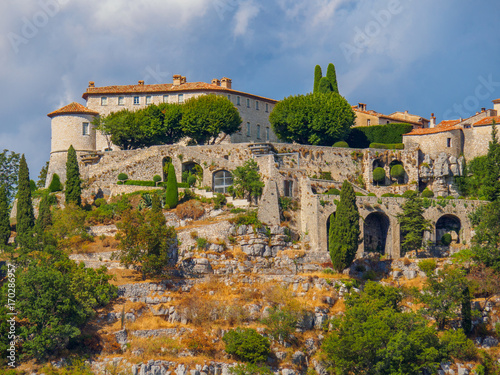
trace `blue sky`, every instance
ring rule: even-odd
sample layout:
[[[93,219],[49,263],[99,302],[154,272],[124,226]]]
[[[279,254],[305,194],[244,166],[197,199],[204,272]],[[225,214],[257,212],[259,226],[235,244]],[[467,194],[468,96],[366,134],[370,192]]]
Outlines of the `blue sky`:
[[[0,84],[4,93],[0,102],[0,148],[27,154],[32,178],[36,178],[41,167],[50,156],[50,120],[46,114],[73,101],[84,102],[81,96],[91,79],[98,86],[135,83],[142,79],[149,83],[171,83],[173,73],[185,75],[188,81],[205,81],[226,76],[231,78],[235,89],[277,99],[311,91],[314,66],[320,63],[325,73],[329,61],[335,64],[341,93],[352,104],[367,103],[368,108],[387,114],[405,110],[428,118],[433,111],[439,120],[458,118],[492,106],[491,100],[500,98],[500,33],[498,29],[500,2],[493,0],[473,2],[466,0],[220,0],[86,0],[5,0],[0,3]]]

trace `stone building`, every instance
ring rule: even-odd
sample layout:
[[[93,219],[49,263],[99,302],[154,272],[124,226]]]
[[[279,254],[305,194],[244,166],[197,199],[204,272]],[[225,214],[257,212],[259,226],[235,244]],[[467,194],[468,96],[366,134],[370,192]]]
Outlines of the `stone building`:
[[[358,105],[352,107],[352,108],[356,115],[355,124],[354,126],[364,126],[383,125],[395,123],[407,123],[413,125],[414,128],[424,128],[429,127],[429,120],[417,115],[408,114],[408,111],[400,112],[395,112],[389,115],[385,115],[372,110],[368,110],[366,104],[362,103],[358,103]]]

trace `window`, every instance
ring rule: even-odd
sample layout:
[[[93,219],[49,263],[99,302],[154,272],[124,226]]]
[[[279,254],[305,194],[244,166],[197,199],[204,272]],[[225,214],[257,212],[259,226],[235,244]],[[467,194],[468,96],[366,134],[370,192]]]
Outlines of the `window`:
[[[108,103],[108,98],[106,97],[101,97],[101,106],[106,106]]]
[[[152,96],[146,96],[146,105],[150,105],[152,102]]]
[[[268,103],[266,103],[265,106],[266,110],[265,108],[265,111],[268,112]]]
[[[371,124],[371,120],[369,119],[367,119],[367,126],[370,126]]]
[[[228,100],[232,101],[231,100],[231,95],[228,94],[227,96]]]
[[[447,147],[451,147],[451,142],[452,144],[451,139],[451,138],[447,138]]]
[[[163,103],[168,103],[169,101],[169,95],[163,95]]]
[[[250,137],[251,133],[251,131],[250,122],[247,122],[247,136]]]
[[[183,94],[178,94],[178,103],[183,103],[184,101],[184,99]]]
[[[230,172],[225,170],[221,170],[213,174],[213,189],[215,193],[228,193],[228,188],[233,185],[231,184],[233,183],[232,176]]]
[[[236,103],[239,107],[240,103],[240,96],[237,96],[237,103]]]
[[[247,108],[250,108],[250,99],[247,99]]]
[[[259,110],[259,103],[257,100],[255,103],[255,109],[258,110]]]
[[[388,124],[391,122],[387,121],[387,125]]]
[[[257,128],[257,139],[260,139],[261,138],[260,129],[261,131],[261,127],[258,123]]]
[[[118,105],[123,106],[124,104],[124,98],[125,97],[121,96],[119,97],[118,98]]]
[[[139,96],[134,96],[133,101],[134,105],[139,105],[140,103],[140,101]]]
[[[284,196],[288,197],[292,197],[293,195],[293,181],[291,180],[285,180],[284,183]]]
[[[269,141],[270,139],[270,128],[268,127],[266,127],[266,140]]]
[[[82,134],[85,135],[90,135],[89,123],[87,122],[83,122],[82,125]]]

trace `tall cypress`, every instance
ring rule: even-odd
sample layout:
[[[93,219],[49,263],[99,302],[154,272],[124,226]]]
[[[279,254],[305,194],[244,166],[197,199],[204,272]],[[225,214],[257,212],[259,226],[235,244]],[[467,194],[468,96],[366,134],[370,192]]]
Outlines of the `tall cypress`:
[[[314,77],[314,82],[313,93],[317,93],[319,88],[319,84],[322,77],[322,70],[320,66],[318,65],[315,66]]]
[[[18,185],[18,192],[17,211],[16,220],[17,218],[16,230],[17,234],[16,241],[19,245],[24,246],[28,245],[33,234],[35,220],[31,194],[30,184],[29,171],[24,154],[21,157],[19,166]]]
[[[44,194],[40,202],[39,207],[39,211],[35,226],[38,234],[41,235],[52,223],[52,215],[50,209],[49,194]]]
[[[338,85],[336,76],[336,72],[335,67],[333,63],[331,63],[328,65],[326,77],[330,83],[332,90],[332,92],[339,93]]]
[[[6,186],[2,185],[0,187],[0,245],[6,245],[10,237],[11,230],[10,229],[10,223],[9,206],[7,200]]]
[[[174,166],[170,163],[168,167],[167,183],[166,200],[166,205],[171,209],[176,207],[178,203],[178,189]]]
[[[340,272],[344,269],[350,266],[356,255],[359,243],[360,230],[358,209],[356,203],[356,196],[351,184],[346,179],[342,186],[339,203],[336,211],[335,216],[332,215],[329,233],[329,246],[331,259],[334,269]]]
[[[65,194],[66,200],[66,204],[72,203],[79,206],[81,205],[81,184],[80,175],[77,157],[76,152],[72,145],[69,147],[67,155],[66,172],[67,177]]]
[[[332,87],[328,78],[324,77],[323,76],[320,80],[318,90],[319,93],[328,93],[332,92]]]

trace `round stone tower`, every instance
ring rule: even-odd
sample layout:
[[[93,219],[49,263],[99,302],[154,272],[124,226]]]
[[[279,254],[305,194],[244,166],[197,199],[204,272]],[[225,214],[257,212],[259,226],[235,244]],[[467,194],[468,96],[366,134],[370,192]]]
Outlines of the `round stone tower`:
[[[72,144],[79,156],[83,154],[96,151],[96,132],[92,124],[93,119],[99,114],[78,103],[74,102],[47,115],[51,118],[51,150],[49,166],[46,183],[47,188],[52,180],[53,173],[57,173],[63,183],[66,179],[66,169],[67,151]]]

